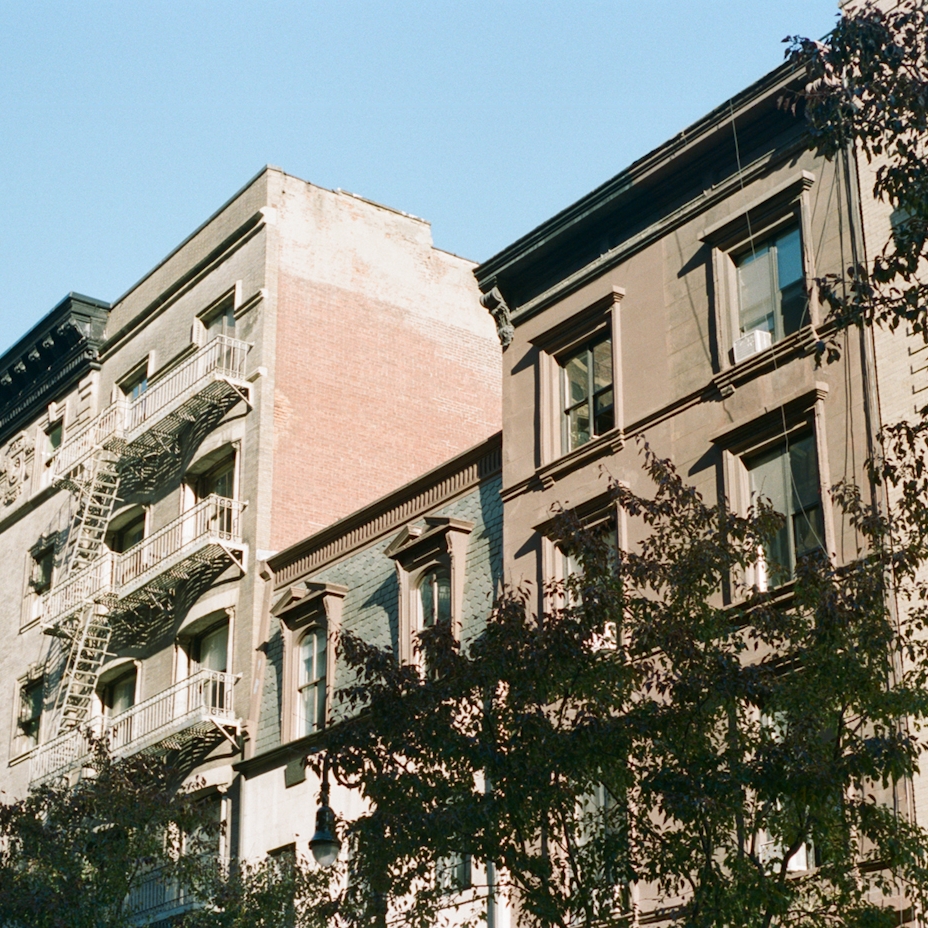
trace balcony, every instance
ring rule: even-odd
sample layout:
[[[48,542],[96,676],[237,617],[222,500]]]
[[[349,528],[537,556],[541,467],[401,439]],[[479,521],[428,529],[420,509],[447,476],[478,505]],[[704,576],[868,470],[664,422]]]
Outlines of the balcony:
[[[80,431],[69,437],[59,449],[54,461],[54,479],[62,482],[101,448],[118,452],[132,460],[163,451],[187,423],[198,421],[210,413],[223,413],[239,400],[249,398],[249,387],[244,375],[248,343],[225,336],[217,336],[180,363],[152,379],[148,389],[134,400],[120,399],[112,404]]]
[[[141,925],[160,924],[170,924],[170,920],[201,906],[202,902],[198,899],[193,891],[165,874],[163,868],[157,868],[141,875],[136,884],[130,891],[126,899],[126,910],[130,913],[133,924]],[[230,861],[226,858],[202,857],[199,865],[215,866],[220,872],[228,872]]]
[[[239,501],[217,496],[209,496],[175,520],[147,537],[118,557],[115,567],[116,596],[112,610],[119,613],[151,598],[152,593],[163,592],[173,593],[179,582],[188,579],[198,568],[231,559],[244,569],[241,517],[245,504]]]
[[[44,629],[54,629],[89,603],[98,603],[109,604],[113,600],[115,565],[118,556],[107,550],[100,558],[53,587],[43,595],[41,606],[41,623]]]
[[[42,602],[42,626],[47,629],[55,629],[90,603],[99,603],[109,608],[112,615],[128,611],[162,593],[174,591],[179,583],[204,566],[215,565],[231,559],[243,569],[245,545],[242,540],[241,516],[245,503],[217,496],[209,496],[175,520],[119,555],[107,551],[98,559],[44,594]]]
[[[148,750],[178,748],[195,738],[233,728],[238,731],[240,724],[233,711],[232,691],[237,675],[204,669],[115,717],[97,719],[86,728],[73,729],[38,747],[32,757],[30,773],[30,785],[37,786],[87,765],[90,758],[89,731],[104,739],[113,757],[119,759]]]

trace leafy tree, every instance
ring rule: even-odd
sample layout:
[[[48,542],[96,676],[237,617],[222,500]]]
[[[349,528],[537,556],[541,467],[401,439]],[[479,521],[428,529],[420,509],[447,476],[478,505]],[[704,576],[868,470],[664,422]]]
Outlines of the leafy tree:
[[[173,928],[324,928],[333,909],[330,886],[339,874],[314,868],[292,854],[250,862],[220,860],[217,855],[220,827],[197,792],[184,790],[176,769],[157,756],[138,755],[114,761],[102,741],[94,741],[90,762],[75,786],[62,782],[44,785],[21,800],[0,805],[0,924],[7,928],[126,928],[152,919],[145,900],[164,891],[177,913],[170,918]]]
[[[550,593],[565,603],[535,618],[518,590],[498,604],[483,635],[464,653],[440,627],[422,638],[432,673],[425,677],[368,644],[346,636],[343,657],[359,677],[347,696],[359,713],[327,736],[337,779],[362,791],[371,811],[347,827],[360,896],[366,894],[369,915],[387,903],[411,924],[431,925],[447,900],[436,883],[436,866],[456,853],[493,861],[526,922],[539,925],[595,925],[651,890],[668,903],[668,915],[690,925],[891,925],[900,917],[873,890],[908,906],[928,903],[927,836],[893,809],[893,790],[915,772],[919,746],[912,725],[928,711],[924,606],[890,612],[887,581],[901,602],[919,603],[925,591],[917,576],[926,556],[925,473],[916,461],[925,453],[925,428],[888,434],[886,458],[874,467],[873,478],[906,490],[892,523],[863,502],[853,486],[838,487],[834,495],[869,554],[839,569],[818,552],[799,562],[794,581],[770,594],[743,586],[783,521],[764,504],[745,517],[706,502],[677,475],[672,465],[645,448],[645,465],[655,487],[651,499],[614,485],[616,502],[649,530],[641,548],[616,553],[601,535],[564,521],[564,537],[582,562],[584,572]],[[725,603],[718,591],[737,577],[734,604]]]
[[[292,852],[252,862],[231,861],[226,868],[209,870],[199,884],[200,896],[209,902],[186,914],[181,922],[182,928],[327,928],[335,911],[335,890],[339,873],[315,868]]]
[[[853,266],[844,274],[829,275],[818,281],[821,297],[838,327],[876,323],[894,328],[905,322],[915,332],[928,336],[928,275],[924,274],[928,255],[928,68],[928,7],[920,0],[901,0],[889,10],[867,3],[853,15],[843,17],[824,43],[798,37],[789,38],[791,58],[809,71],[809,80],[802,98],[811,146],[831,160],[855,148],[875,167],[873,194],[878,199],[893,207],[893,234],[881,252],[869,261],[860,246]],[[838,353],[833,339],[826,345],[830,358]]]
[[[115,762],[101,742],[95,742],[85,776],[74,786],[59,782],[42,786],[23,799],[0,806],[0,924],[14,928],[118,928],[132,924],[139,905],[139,893],[155,872],[165,884],[190,888],[216,866],[217,826],[211,825],[201,802],[180,788],[176,772],[159,758],[138,755]]]

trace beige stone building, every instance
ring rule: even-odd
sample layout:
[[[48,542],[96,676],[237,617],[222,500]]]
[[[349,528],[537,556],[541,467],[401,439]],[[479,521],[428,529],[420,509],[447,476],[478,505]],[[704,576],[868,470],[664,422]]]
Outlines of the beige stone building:
[[[253,688],[268,588],[256,564],[499,431],[500,356],[491,321],[480,306],[471,263],[433,247],[428,222],[343,192],[323,189],[267,167],[113,305],[71,294],[0,357],[0,621],[5,643],[0,662],[7,711],[0,721],[0,767],[6,795],[22,795],[30,785],[79,771],[86,753],[85,726],[105,732],[117,757],[157,748],[205,780],[227,825],[223,854],[237,853],[243,781],[232,765],[253,754],[261,693]]]

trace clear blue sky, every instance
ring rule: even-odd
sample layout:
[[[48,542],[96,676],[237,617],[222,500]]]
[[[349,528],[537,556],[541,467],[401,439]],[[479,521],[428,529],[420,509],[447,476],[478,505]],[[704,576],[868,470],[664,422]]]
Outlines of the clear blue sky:
[[[824,35],[836,20],[837,0],[495,0],[393,0],[385,2],[346,0],[184,0],[136,3],[95,0],[8,0],[0,5],[0,168],[0,352],[71,290],[113,301],[268,162],[325,187],[339,187],[431,220],[435,245],[479,261],[487,258],[782,62],[786,34]]]

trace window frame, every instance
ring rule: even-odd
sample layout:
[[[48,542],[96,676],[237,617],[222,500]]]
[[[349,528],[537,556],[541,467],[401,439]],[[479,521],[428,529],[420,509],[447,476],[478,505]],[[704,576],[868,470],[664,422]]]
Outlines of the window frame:
[[[564,459],[568,461],[594,453],[605,444],[617,451],[624,445],[622,387],[620,308],[626,291],[622,288],[613,286],[609,291],[531,341],[538,354],[539,415],[538,455],[542,469]],[[564,384],[566,362],[574,353],[605,338],[610,339],[612,368],[613,414],[612,428],[573,448],[568,448],[566,438],[568,432],[566,395]]]
[[[723,377],[719,385],[725,397],[735,389],[724,375],[731,368],[748,371],[771,357],[790,353],[806,343],[810,331],[821,323],[821,314],[813,281],[816,275],[811,224],[812,206],[809,191],[817,179],[813,173],[805,170],[773,187],[743,207],[698,233],[698,239],[708,246],[711,268],[718,368]],[[746,334],[741,332],[738,274],[738,261],[753,250],[760,248],[793,225],[799,230],[800,254],[808,302],[808,317],[798,330],[772,341],[771,345],[735,362],[733,353],[735,342]],[[725,202],[734,203],[734,197]]]
[[[584,446],[610,432],[615,428],[615,387],[614,368],[611,372],[612,376],[607,386],[597,389],[595,377],[597,347],[608,342],[608,355],[612,369],[613,346],[611,328],[608,328],[584,344],[575,347],[557,358],[557,362],[561,370],[561,445],[563,454],[567,454]],[[572,402],[569,394],[570,386],[569,364],[584,354],[587,367],[586,386],[582,399]],[[585,405],[588,406],[588,438],[575,444],[572,441],[571,414]],[[611,415],[611,425],[600,432],[597,427],[597,420],[602,413],[596,414],[596,400],[607,393],[612,394],[612,401],[607,409]]]
[[[779,436],[773,441],[756,450],[741,456],[742,465],[745,469],[752,506],[757,506],[760,497],[772,503],[776,511],[780,510],[770,495],[754,486],[754,475],[759,467],[750,465],[758,459],[774,454],[773,460],[782,461],[786,459],[785,467],[790,475],[790,485],[787,489],[786,512],[780,512],[787,518],[783,530],[787,546],[788,564],[776,564],[780,572],[787,575],[785,579],[777,579],[773,574],[774,566],[765,551],[763,568],[758,564],[755,585],[763,591],[781,586],[793,580],[798,559],[811,552],[814,548],[798,553],[797,535],[794,523],[797,518],[805,515],[812,507],[800,506],[794,510],[792,502],[794,487],[792,482],[793,466],[791,451],[799,442],[809,440],[816,455],[816,466],[818,477],[818,489],[817,506],[822,537],[821,546],[825,551],[823,491],[817,445],[813,428],[799,427]]]
[[[193,335],[192,342],[199,347],[205,347],[217,335],[221,335],[231,338],[238,338],[238,321],[244,310],[242,296],[244,283],[238,279],[234,285],[208,304],[205,308],[197,312],[193,327]],[[233,331],[227,332],[224,327],[220,331],[210,337],[210,326],[217,317],[224,316],[231,313],[233,321]]]
[[[53,533],[39,538],[29,550],[26,556],[24,594],[22,600],[23,606],[21,614],[20,631],[24,630],[41,620],[43,614],[41,606],[44,595],[55,586],[57,579],[57,566],[55,562],[58,551],[58,537]],[[47,557],[51,559],[49,575],[47,581],[40,586],[36,584],[36,573],[39,563]]]
[[[35,664],[30,666],[26,673],[15,681],[16,697],[13,701],[13,717],[11,729],[11,761],[28,756],[43,742],[45,711],[45,681],[44,670],[41,664]],[[25,698],[27,691],[39,688],[39,712],[31,718],[36,722],[35,735],[28,734],[23,723],[24,717]]]
[[[151,511],[149,507],[140,504],[136,504],[120,508],[112,515],[108,523],[104,537],[104,544],[107,549],[118,555],[126,553],[144,540],[150,533],[150,521]],[[121,545],[122,550],[117,550],[111,546],[116,539],[122,537],[129,528],[138,524],[140,521],[142,526],[142,535],[140,539],[127,547]]]
[[[325,625],[321,623],[313,623],[303,630],[295,644],[296,656],[296,714],[295,725],[299,737],[304,737],[321,731],[325,728],[328,704],[328,637]],[[306,661],[304,657],[304,648],[309,640],[313,640],[313,664],[317,669],[319,665],[319,642],[322,641],[322,661],[323,673],[310,678],[306,673]],[[314,695],[314,712],[312,720],[306,714],[306,693],[311,691]],[[321,712],[319,706],[320,690],[322,702]]]
[[[828,391],[827,384],[819,383],[812,389],[798,394],[763,415],[743,422],[712,438],[722,453],[722,477],[729,503],[734,511],[745,515],[755,503],[752,492],[750,470],[746,464],[750,459],[763,454],[790,440],[812,434],[817,459],[819,496],[822,516],[823,549],[830,558],[837,550],[831,501],[824,404]],[[725,593],[728,599],[741,599],[732,592],[742,585],[747,589],[789,589],[792,578],[773,584],[766,582],[759,566],[731,578],[731,588]]]
[[[61,447],[66,439],[66,404],[60,408],[53,404],[48,411],[47,420],[41,427],[39,431],[39,437],[42,443],[42,453],[36,455],[39,471],[38,489],[43,489],[51,485],[55,461]],[[52,448],[52,436],[57,430],[59,434],[57,445]]]
[[[416,637],[421,630],[419,626],[419,585],[430,570],[441,569],[447,571],[450,578],[450,627],[453,638],[460,642],[463,625],[463,600],[468,540],[475,526],[473,522],[447,517],[426,516],[421,523],[406,525],[386,548],[384,554],[394,561],[398,584],[398,655],[401,663],[415,665],[424,670],[420,652],[416,645]]]
[[[141,675],[139,664],[133,660],[125,662],[121,662],[116,666],[107,669],[106,673],[102,674],[96,689],[99,702],[101,717],[105,719],[114,719],[139,703],[139,687]],[[128,681],[131,676],[133,683],[132,703],[125,709],[118,713],[113,713],[113,695],[117,686]]]
[[[147,354],[145,358],[135,364],[117,380],[114,388],[115,394],[114,399],[121,399],[130,404],[141,398],[149,389],[153,366],[151,354]],[[143,383],[146,385],[140,390],[137,395],[133,396],[135,387]]]
[[[286,743],[317,735],[319,730],[307,735],[301,731],[299,692],[301,645],[304,636],[315,629],[324,630],[326,637],[324,716],[323,731],[331,722],[332,701],[337,669],[335,656],[341,625],[344,600],[349,591],[347,587],[333,583],[301,581],[287,587],[271,610],[271,614],[280,620],[283,643],[283,671],[281,707],[281,742]]]

